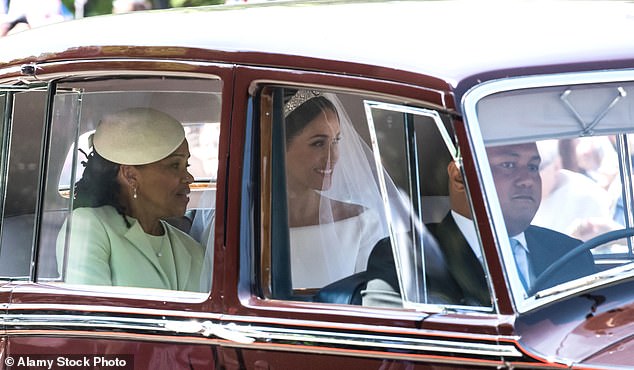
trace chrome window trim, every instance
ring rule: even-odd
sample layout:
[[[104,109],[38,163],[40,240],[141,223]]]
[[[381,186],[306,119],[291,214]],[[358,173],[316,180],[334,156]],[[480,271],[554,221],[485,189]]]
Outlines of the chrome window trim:
[[[379,140],[376,134],[376,130],[372,110],[375,109],[427,117],[432,119],[446,147],[454,161],[459,160],[459,155],[453,142],[449,134],[446,129],[438,111],[432,109],[409,106],[401,104],[381,102],[365,99],[363,100],[368,128],[370,135],[375,164],[377,169],[380,189],[385,213],[388,219],[389,236],[392,241],[397,241],[396,232],[393,226],[390,207],[385,183],[384,170],[381,157],[379,145]],[[414,309],[419,311],[435,313],[455,310],[483,312],[486,313],[498,313],[495,304],[488,306],[472,306],[452,304],[439,304],[414,302],[403,298],[403,304],[404,308]],[[398,247],[393,247],[392,251],[400,287],[400,291],[401,297],[406,297],[401,271],[400,260],[395,252]],[[492,302],[495,302],[495,294],[488,278],[487,285],[492,298]],[[485,272],[489,276],[488,266],[484,266]],[[480,239],[480,248],[482,248],[482,243]],[[426,284],[426,280],[423,276],[424,284]],[[473,226],[477,227],[476,222]]]
[[[455,153],[455,150],[445,130],[439,115],[436,111],[431,110],[375,101],[365,100],[363,101],[370,138],[372,153],[373,153],[378,180],[384,210],[387,220],[390,239],[392,243],[397,244],[399,239],[397,236],[391,212],[391,208],[386,186],[385,172],[379,146],[379,140],[376,133],[376,126],[374,122],[373,110],[376,109],[414,115],[418,115],[431,118],[436,125],[451,153]],[[398,282],[400,287],[400,293],[404,308],[415,308],[420,307],[424,311],[435,313],[442,312],[442,306],[434,304],[413,302],[408,300],[405,290],[402,277],[402,269],[400,256],[395,251],[401,249],[398,245],[393,245],[392,250],[393,258],[397,273]],[[427,293],[427,286],[425,268],[425,263],[423,263],[423,290]],[[425,249],[423,245],[423,254]]]
[[[619,167],[619,174],[620,178],[632,178],[632,158],[627,154],[633,152],[634,148],[629,148],[628,141],[622,136],[618,136],[616,142],[620,160]],[[625,227],[632,228],[634,220],[632,220],[632,212],[634,201],[634,189],[631,182],[623,182],[623,187],[621,192],[624,208],[628,212],[624,212],[624,219]],[[632,256],[632,247],[631,238],[627,238],[628,250],[628,255]]]
[[[23,81],[25,83],[40,83],[56,79],[61,79],[83,77],[102,77],[106,78],[120,75],[135,76],[177,77],[204,78],[222,80],[221,76],[201,71],[192,72],[190,67],[215,68],[227,70],[235,66],[230,63],[225,63],[185,60],[180,60],[165,58],[137,58],[131,57],[124,58],[84,59],[78,60],[56,61],[46,61],[35,64],[39,71],[38,75],[16,77],[11,75],[16,69],[20,71],[20,66],[11,66],[0,70],[0,86],[9,82]],[[47,72],[47,68],[65,67],[70,65],[86,65],[87,70],[71,71],[63,71]],[[109,68],[105,65],[114,63],[128,64],[127,68],[117,69]],[[157,65],[156,69],[148,69],[147,65],[135,68],[133,63],[146,63],[150,65]],[[181,70],[168,69],[166,65],[183,66]],[[89,64],[98,64],[100,68],[91,68]],[[6,74],[11,77],[3,78]]]
[[[49,85],[41,81],[37,81],[33,84],[24,86],[0,85],[0,93],[5,93],[5,97],[4,102],[5,106],[2,111],[4,117],[0,117],[2,138],[0,138],[0,242],[0,250],[3,246],[3,241],[5,217],[5,207],[7,199],[7,190],[9,182],[9,170],[11,158],[14,120],[15,98],[15,93],[27,93],[42,92],[48,95]],[[28,276],[4,276],[0,276],[0,281],[18,281],[28,279]],[[33,259],[34,243],[31,243],[30,248],[31,262]],[[37,221],[37,217],[34,217],[34,225]],[[33,270],[33,264],[31,263],[30,269]],[[32,236],[36,236],[34,230]],[[40,157],[40,168],[42,161]],[[44,106],[44,110],[49,109]],[[36,208],[38,202],[36,201]]]
[[[24,284],[16,283],[12,292],[19,294],[27,293],[44,294],[55,294],[68,297],[79,296],[97,298],[131,299],[147,301],[167,301],[174,304],[200,304],[209,300],[211,296],[211,292],[197,292],[147,288],[137,287],[113,286],[83,285],[71,284],[60,281],[53,282],[49,281],[32,283],[25,281]]]
[[[9,161],[10,141],[12,133],[13,111],[14,92],[25,91],[29,89],[10,86],[5,87],[0,85],[0,93],[4,94],[3,98],[0,102],[5,105],[1,109],[2,116],[0,116],[0,132],[2,136],[0,138],[0,248],[2,248],[2,235],[4,231],[4,224],[5,206],[7,194],[8,168]]]
[[[66,84],[81,83],[83,78],[93,78],[117,80],[124,78],[163,78],[172,79],[185,78],[212,81],[220,81],[223,85],[218,93],[222,94],[227,83],[231,85],[232,81],[225,81],[218,73],[199,71],[191,72],[192,67],[211,67],[227,71],[234,65],[228,64],[181,60],[152,58],[112,58],[110,59],[95,59],[33,63],[34,68],[40,71],[41,75],[33,76],[13,77],[2,79],[3,74],[14,69],[14,67],[0,69],[0,92],[6,91],[12,94],[17,92],[44,91],[51,97],[59,93],[50,87],[59,83]],[[57,283],[63,284],[55,288],[62,290],[64,295],[84,295],[121,298],[140,297],[149,301],[166,301],[186,304],[201,303],[209,299],[210,292],[190,292],[190,296],[181,292],[168,290],[158,291],[149,289],[145,295],[133,290],[127,292],[126,288],[143,289],[132,287],[116,287],[118,291],[103,290],[101,286],[77,285],[67,284],[62,281],[39,280],[35,275],[35,270],[37,263],[32,263],[30,276],[23,276],[7,278],[0,276],[0,281],[9,281],[34,282],[51,286]],[[41,212],[42,200],[37,201],[35,241],[31,246],[36,262],[38,253],[34,251],[39,248],[39,239],[41,219]],[[46,73],[46,68],[65,66],[70,65],[86,65],[88,69],[80,71]],[[103,63],[126,63],[131,66],[135,63],[148,63],[139,69],[114,69],[104,68]],[[0,176],[3,180],[0,190],[6,187],[6,176],[4,168],[0,164]],[[6,83],[18,81],[24,82],[26,86],[13,86]],[[92,63],[99,64],[100,68],[91,70],[88,65]],[[44,150],[42,157],[42,164],[47,160],[48,151]],[[45,125],[46,130],[50,129],[51,122],[49,117]],[[43,176],[40,180],[39,188],[43,189],[43,182],[47,180]],[[4,202],[0,203],[0,216],[4,214],[3,206]],[[149,64],[156,65],[156,68],[148,69]],[[75,289],[75,293],[69,293],[69,288]],[[0,237],[2,234],[2,225],[0,221]],[[8,134],[0,141],[8,140]],[[191,294],[197,294],[197,298],[192,298]],[[45,139],[50,141],[50,133]],[[6,144],[1,148],[8,148]],[[5,196],[3,191],[1,200]]]
[[[562,86],[572,86],[584,84],[611,83],[625,81],[634,81],[634,69],[561,73],[541,75],[522,76],[488,81],[474,86],[463,95],[461,105],[465,120],[467,133],[470,143],[482,188],[480,190],[488,207],[486,211],[492,223],[494,234],[498,247],[504,261],[513,263],[513,257],[504,225],[502,213],[500,207],[492,205],[499,205],[499,200],[495,188],[492,175],[488,161],[477,113],[477,104],[481,99],[497,93],[523,89]],[[515,269],[508,269],[505,275],[507,283],[511,286],[511,294],[518,313],[523,313],[548,304],[559,299],[577,294],[582,291],[614,282],[614,279],[601,280],[590,277],[582,280],[590,283],[565,292],[549,289],[553,293],[542,295],[538,293],[528,298],[522,296],[517,292],[523,292],[523,288]],[[624,278],[634,275],[634,271],[630,271],[620,278]]]

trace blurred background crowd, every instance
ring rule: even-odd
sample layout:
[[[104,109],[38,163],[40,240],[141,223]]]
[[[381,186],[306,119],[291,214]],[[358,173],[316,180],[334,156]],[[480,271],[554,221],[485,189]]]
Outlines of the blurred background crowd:
[[[541,159],[540,171],[542,180],[542,202],[533,222],[537,225],[547,227],[570,235],[585,241],[605,232],[622,228],[628,221],[623,207],[624,191],[621,185],[620,161],[616,151],[620,148],[625,154],[634,144],[634,136],[628,135],[627,139],[618,145],[614,136],[600,136],[561,140],[546,140],[537,142]],[[622,248],[625,243],[619,242],[603,249]],[[625,165],[629,166],[634,158],[627,157]]]
[[[0,37],[13,33],[55,22],[98,15],[153,9],[161,9],[175,7],[184,7],[221,4],[227,3],[257,2],[263,0],[0,0]]]

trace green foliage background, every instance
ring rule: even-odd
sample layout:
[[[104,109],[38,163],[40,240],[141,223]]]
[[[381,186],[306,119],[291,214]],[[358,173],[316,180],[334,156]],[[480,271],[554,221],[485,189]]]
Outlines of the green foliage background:
[[[152,0],[154,8],[177,7],[204,6],[202,5],[215,5],[224,3],[224,0]],[[85,7],[84,12],[85,16],[90,16],[106,14],[110,14],[112,11],[112,0],[88,0]],[[70,11],[74,13],[74,0],[61,0]]]

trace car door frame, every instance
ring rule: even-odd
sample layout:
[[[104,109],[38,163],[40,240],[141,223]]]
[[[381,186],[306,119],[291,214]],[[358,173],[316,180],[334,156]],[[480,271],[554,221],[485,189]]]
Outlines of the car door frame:
[[[226,336],[217,323],[222,314],[222,291],[224,275],[221,269],[214,271],[211,293],[206,299],[195,301],[173,297],[168,294],[162,299],[135,298],[129,295],[103,294],[93,289],[84,290],[37,282],[33,268],[29,280],[13,281],[0,288],[3,305],[3,329],[11,352],[20,351],[20,346],[12,344],[15,337],[26,343],[30,337],[46,342],[46,337],[53,338],[48,342],[56,343],[55,337],[78,338],[74,343],[82,343],[81,338],[106,338],[127,343],[127,351],[133,351],[137,344],[145,341],[171,343],[172,347],[195,353],[194,347],[201,344],[215,348],[227,341]],[[223,82],[217,189],[218,194],[225,193],[231,129],[231,111],[233,95],[234,65],[229,64],[169,59],[129,57],[120,58],[42,62],[34,66],[38,76],[32,76],[32,81],[58,81],[65,78],[79,79],[86,78],[117,78],[125,76],[160,76],[214,78],[219,77]],[[214,249],[218,260],[223,260],[225,227],[216,227]],[[216,203],[216,225],[225,225],[226,206],[225,197],[219,196]],[[0,81],[4,84],[18,81],[27,77],[14,75],[11,70],[0,71]],[[208,361],[219,358],[215,350],[201,356],[209,356]],[[46,178],[44,168],[39,183],[39,190],[43,189]],[[55,91],[49,91],[48,111]],[[42,144],[45,149],[50,141],[50,134]],[[36,228],[36,241],[40,230],[39,223]],[[46,131],[50,125],[50,115],[46,123]],[[37,255],[36,251],[31,255],[34,262]],[[2,351],[2,355],[10,355],[10,352]],[[37,220],[41,219],[41,208]],[[79,348],[68,348],[76,352]],[[198,357],[199,364],[205,362]]]
[[[511,357],[527,361],[512,336],[512,318],[498,313],[496,308],[489,313],[477,312],[440,312],[430,313],[401,310],[392,310],[352,306],[263,299],[250,291],[254,281],[246,281],[250,273],[245,271],[254,262],[244,256],[251,253],[245,239],[249,224],[245,221],[250,207],[243,205],[247,180],[244,167],[242,173],[235,171],[229,174],[228,189],[244,189],[228,194],[227,233],[227,251],[224,262],[230,268],[226,272],[224,292],[227,316],[222,319],[237,325],[236,330],[250,331],[253,337],[268,338],[266,343],[260,343],[256,349],[305,353],[327,353],[336,355],[378,357],[385,359],[462,363],[497,366],[502,364],[502,359]],[[230,168],[241,168],[246,151],[245,143],[250,139],[248,119],[253,119],[251,97],[259,84],[305,85],[345,90],[372,92],[386,96],[399,96],[431,108],[455,114],[445,104],[448,92],[414,85],[363,77],[328,73],[245,66],[237,66],[235,92]],[[437,355],[441,352],[425,351],[425,344],[442,339],[456,342],[442,349],[451,352],[454,344],[461,347],[461,354],[453,353],[451,358]],[[410,348],[397,353],[373,349],[369,342],[389,341],[393,346],[395,337],[402,341],[403,348]],[[350,340],[350,336],[368,334],[367,342]],[[293,344],[288,344],[279,338],[292,332]],[[332,344],[341,340],[355,349],[348,349]],[[320,338],[317,343],[307,344],[316,334]],[[245,328],[250,324],[258,324],[257,328]],[[239,270],[231,270],[231,266],[241,266]],[[258,202],[257,196],[249,201]],[[491,352],[480,350],[487,347]],[[256,230],[260,225],[253,225]]]

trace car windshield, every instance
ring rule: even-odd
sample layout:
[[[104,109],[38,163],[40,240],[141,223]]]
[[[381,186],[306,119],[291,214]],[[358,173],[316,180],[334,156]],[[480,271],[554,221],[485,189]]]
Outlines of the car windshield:
[[[632,114],[634,110],[634,83],[632,74],[605,72],[597,74],[551,76],[548,80],[542,77],[525,78],[488,83],[470,92],[465,99],[466,116],[482,169],[482,178],[489,202],[492,219],[496,225],[497,237],[510,285],[519,308],[526,309],[563,294],[576,292],[606,281],[631,276],[634,257],[632,241],[632,157],[634,153],[634,127]]]

